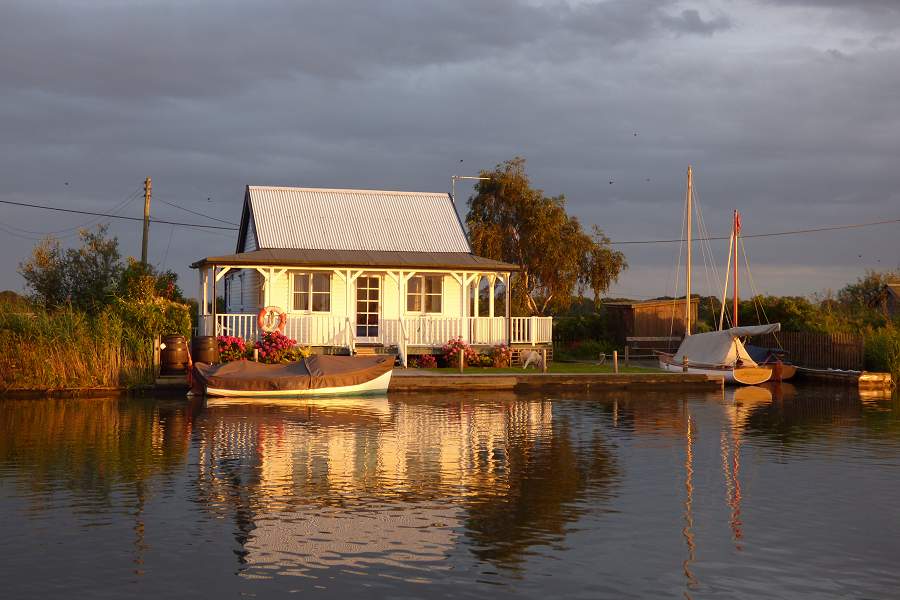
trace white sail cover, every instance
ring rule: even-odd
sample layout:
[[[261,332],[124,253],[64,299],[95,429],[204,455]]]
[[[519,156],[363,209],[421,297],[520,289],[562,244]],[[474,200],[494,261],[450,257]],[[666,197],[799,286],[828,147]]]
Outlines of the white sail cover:
[[[677,363],[681,363],[686,355],[690,364],[723,365],[734,366],[739,359],[742,366],[751,367],[759,366],[749,355],[740,339],[741,337],[773,333],[780,330],[780,322],[771,325],[759,326],[739,327],[726,330],[690,335],[685,337],[673,359]]]

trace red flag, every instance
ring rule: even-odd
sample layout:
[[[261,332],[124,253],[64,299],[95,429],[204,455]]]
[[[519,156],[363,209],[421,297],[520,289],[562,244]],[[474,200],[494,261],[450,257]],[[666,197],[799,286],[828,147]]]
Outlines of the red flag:
[[[735,235],[739,234],[741,230],[741,221],[739,212],[735,210],[734,213],[734,231]]]

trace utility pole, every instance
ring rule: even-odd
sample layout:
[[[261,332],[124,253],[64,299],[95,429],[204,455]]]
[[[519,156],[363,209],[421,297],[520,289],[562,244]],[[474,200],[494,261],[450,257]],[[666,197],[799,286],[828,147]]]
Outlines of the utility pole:
[[[150,217],[150,206],[152,187],[151,177],[146,177],[144,184],[144,210],[143,227],[142,248],[141,261],[143,265],[147,266],[148,244]]]

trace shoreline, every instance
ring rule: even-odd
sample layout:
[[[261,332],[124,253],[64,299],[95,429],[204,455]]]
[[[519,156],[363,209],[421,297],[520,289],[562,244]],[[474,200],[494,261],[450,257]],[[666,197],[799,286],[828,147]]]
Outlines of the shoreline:
[[[620,390],[624,389],[665,391],[674,390],[718,391],[724,389],[724,378],[699,374],[664,372],[575,373],[508,372],[451,373],[416,369],[395,368],[387,394],[412,394],[420,392],[473,391],[508,391],[521,393],[539,391],[563,391]],[[180,375],[159,376],[154,384],[131,387],[102,387],[47,389],[12,389],[0,392],[0,399],[34,399],[99,398],[137,396],[184,396],[188,390],[186,378]],[[798,379],[803,380],[809,385],[844,385],[866,390],[879,389],[891,390],[894,386],[889,374],[861,372],[850,378],[847,372],[825,372],[803,373]]]

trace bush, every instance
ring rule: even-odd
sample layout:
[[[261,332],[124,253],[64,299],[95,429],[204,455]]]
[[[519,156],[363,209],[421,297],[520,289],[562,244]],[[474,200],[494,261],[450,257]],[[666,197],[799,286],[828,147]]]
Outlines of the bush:
[[[240,337],[230,336],[218,336],[217,340],[220,358],[222,362],[229,362],[239,360],[245,360],[248,356],[248,347],[244,339]]]
[[[583,340],[560,346],[557,350],[557,357],[559,360],[576,359],[589,359],[594,360],[598,359],[601,353],[606,354],[610,354],[617,348],[611,343],[604,340]]]
[[[264,333],[261,339],[256,345],[260,362],[273,364],[281,362],[286,353],[296,345],[296,340],[289,338],[277,330]]]
[[[312,354],[310,346],[298,346],[300,345],[287,349],[281,357],[281,363],[296,362],[308,357]]]
[[[553,337],[555,342],[565,344],[586,340],[600,340],[609,338],[609,330],[607,322],[607,312],[603,306],[601,312],[583,315],[561,317],[554,319],[553,330]]]
[[[309,347],[297,346],[296,340],[289,338],[278,330],[264,333],[262,339],[256,344],[255,349],[258,350],[259,361],[270,364],[296,362],[311,355],[311,350]]]
[[[512,351],[508,346],[501,344],[493,348],[489,357],[491,360],[490,366],[497,368],[504,368],[510,366],[511,362]]]
[[[485,367],[493,367],[493,357],[489,354],[477,354],[474,360],[470,364],[470,366]]]
[[[413,366],[417,368],[437,368],[437,360],[434,355],[429,354],[425,354],[417,357],[413,360]]]
[[[442,354],[445,361],[452,367],[459,366],[459,360],[460,352],[464,352],[466,364],[474,364],[478,359],[478,353],[459,337],[449,340],[442,348]]]

